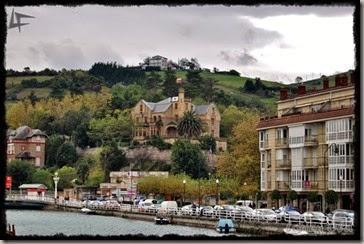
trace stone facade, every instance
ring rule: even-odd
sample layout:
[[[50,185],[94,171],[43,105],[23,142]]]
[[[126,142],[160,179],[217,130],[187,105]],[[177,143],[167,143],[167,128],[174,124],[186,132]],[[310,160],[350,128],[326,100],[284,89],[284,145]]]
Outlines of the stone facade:
[[[259,148],[261,156],[261,190],[268,193],[268,205],[272,206],[270,195],[273,190],[278,190],[281,194],[280,206],[287,203],[287,193],[291,190],[295,190],[298,194],[298,199],[293,203],[303,210],[314,209],[314,204],[307,202],[309,192],[318,192],[320,198],[315,208],[323,211],[327,208],[324,193],[328,190],[334,190],[340,195],[338,207],[345,208],[353,208],[354,178],[353,141],[354,109],[354,100],[355,86],[352,73],[348,72],[336,76],[335,86],[329,88],[327,79],[323,78],[323,89],[307,92],[303,85],[298,86],[298,94],[288,95],[287,90],[281,90],[281,100],[277,102],[278,108],[277,116],[268,118],[261,118],[258,128],[259,132]]]
[[[133,139],[139,141],[145,141],[154,135],[158,135],[165,139],[173,139],[178,138],[177,127],[178,122],[183,116],[186,111],[194,111],[197,117],[201,119],[203,127],[203,134],[210,134],[218,141],[217,144],[221,150],[226,150],[226,141],[222,140],[219,140],[220,136],[220,121],[221,119],[220,114],[215,104],[201,105],[193,105],[190,98],[185,98],[184,88],[180,85],[178,96],[174,97],[170,97],[156,103],[148,102],[144,100],[139,101],[133,109],[131,113],[134,124]]]
[[[37,167],[43,167],[45,162],[45,151],[46,141],[47,135],[43,132],[37,129],[32,129],[27,126],[22,126],[14,130],[8,130],[7,135],[7,161],[9,162],[15,159],[22,159],[31,161]]]

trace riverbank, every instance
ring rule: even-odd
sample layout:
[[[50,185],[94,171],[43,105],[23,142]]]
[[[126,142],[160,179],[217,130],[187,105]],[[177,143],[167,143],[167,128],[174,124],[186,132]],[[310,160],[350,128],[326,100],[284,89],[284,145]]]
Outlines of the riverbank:
[[[267,236],[276,235],[280,235],[285,234],[283,230],[286,226],[286,224],[279,224],[271,225],[270,226],[268,222],[266,226],[261,223],[255,223],[251,222],[247,223],[241,222],[236,222],[236,227],[237,233],[252,235]],[[194,227],[212,229],[214,230],[218,220],[205,217],[197,216],[185,216],[181,217],[177,216],[171,216],[171,225],[177,225]],[[137,220],[145,221],[154,222],[155,214],[147,213],[138,213],[134,212],[122,211],[105,210],[95,209],[95,215],[110,216],[121,217],[121,218]],[[49,205],[44,209],[46,210],[63,211],[80,213],[80,208],[76,207],[66,206],[61,206]]]

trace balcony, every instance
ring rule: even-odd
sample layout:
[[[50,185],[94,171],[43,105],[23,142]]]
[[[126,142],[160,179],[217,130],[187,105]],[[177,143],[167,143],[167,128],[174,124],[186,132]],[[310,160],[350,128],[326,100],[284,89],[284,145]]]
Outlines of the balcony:
[[[307,180],[309,181],[292,181],[291,186],[293,190],[300,191],[313,190],[317,190],[318,188],[318,181],[313,181]]]
[[[317,157],[307,157],[309,158],[304,158],[303,160],[303,164],[304,168],[317,168],[318,166],[322,166],[324,161],[323,162],[323,158]]]
[[[326,140],[327,142],[331,141],[344,140],[352,141],[353,137],[353,132],[351,131],[346,131],[342,132],[338,132],[330,133],[326,134]]]
[[[264,141],[260,141],[259,143],[260,149],[267,149],[269,147],[268,142]]]
[[[289,182],[287,181],[276,181],[276,189],[279,191],[289,191],[290,189]]]
[[[354,189],[354,180],[341,180],[343,181],[337,180],[335,181],[329,180],[328,184],[328,188],[337,192],[343,191],[341,192],[353,191]]]
[[[291,159],[287,158],[283,158],[285,159],[276,160],[276,169],[290,169],[291,167]]]
[[[276,140],[276,148],[284,148],[288,147],[288,139],[286,138],[279,138],[277,139]]]
[[[304,142],[305,146],[317,146],[318,144],[318,136],[316,135],[308,135],[310,136],[305,136],[304,138]]]
[[[335,157],[337,156],[329,157],[328,160],[329,165],[338,165],[353,164],[354,162],[353,155],[349,155],[345,156],[341,156]]]

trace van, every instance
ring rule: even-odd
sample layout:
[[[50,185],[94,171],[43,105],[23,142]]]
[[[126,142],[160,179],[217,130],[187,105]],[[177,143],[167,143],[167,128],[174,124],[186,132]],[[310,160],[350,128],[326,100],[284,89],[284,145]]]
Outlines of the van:
[[[235,204],[235,205],[239,206],[243,206],[248,207],[250,206],[248,205],[253,206],[253,201],[251,200],[238,200]]]
[[[158,213],[172,213],[177,214],[178,208],[177,202],[175,201],[163,201],[161,204],[160,208],[159,209]]]

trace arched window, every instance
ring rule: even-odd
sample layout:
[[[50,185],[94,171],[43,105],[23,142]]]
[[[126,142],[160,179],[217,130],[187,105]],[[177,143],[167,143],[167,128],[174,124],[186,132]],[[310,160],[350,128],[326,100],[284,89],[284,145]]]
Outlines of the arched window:
[[[143,112],[143,105],[141,103],[140,108],[140,112]]]

